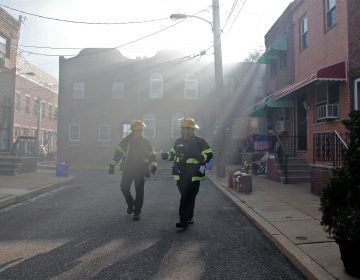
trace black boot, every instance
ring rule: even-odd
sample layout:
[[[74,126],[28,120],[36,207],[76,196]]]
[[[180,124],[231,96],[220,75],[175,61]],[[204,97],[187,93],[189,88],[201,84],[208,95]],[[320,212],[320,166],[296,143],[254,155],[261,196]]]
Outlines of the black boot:
[[[184,229],[188,227],[188,222],[183,221],[179,221],[181,222],[176,223],[176,227],[179,228],[184,228]]]

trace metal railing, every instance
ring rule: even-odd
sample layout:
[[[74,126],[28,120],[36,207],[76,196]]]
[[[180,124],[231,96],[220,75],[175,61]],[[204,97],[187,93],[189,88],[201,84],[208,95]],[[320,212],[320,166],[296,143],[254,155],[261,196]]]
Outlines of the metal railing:
[[[14,158],[32,157],[36,157],[37,155],[36,142],[36,137],[28,136],[19,136],[13,144],[11,150],[11,156]]]
[[[314,134],[314,163],[318,163],[327,164],[337,167],[343,165],[344,161],[344,152],[348,149],[349,137],[349,133],[341,134],[336,131],[332,131],[334,132],[330,132],[318,133]]]
[[[273,137],[273,152],[275,153],[275,157],[278,161],[280,164],[281,168],[284,172],[285,176],[285,184],[287,184],[288,180],[288,160],[289,154],[287,149],[288,149],[293,146],[290,141],[292,137],[281,137],[277,134],[275,134],[271,137]]]

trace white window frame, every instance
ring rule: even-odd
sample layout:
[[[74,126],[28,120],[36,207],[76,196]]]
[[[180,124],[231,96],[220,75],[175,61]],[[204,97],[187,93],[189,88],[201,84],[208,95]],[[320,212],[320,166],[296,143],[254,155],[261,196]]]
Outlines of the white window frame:
[[[150,90],[150,98],[155,99],[159,99],[163,97],[163,78],[162,74],[158,73],[152,73],[150,77],[150,82],[149,86]],[[158,84],[160,85],[155,87],[154,86]],[[158,89],[159,87],[159,90],[155,90]]]
[[[143,117],[143,121],[145,125],[144,132],[143,130],[144,137],[152,139],[155,139],[156,135],[156,117],[154,113],[145,113]]]
[[[29,114],[30,113],[30,109],[31,99],[30,95],[25,95],[25,105],[24,110],[25,114]]]
[[[303,50],[307,48],[308,46],[308,19],[306,15],[300,18],[300,50]]]
[[[112,98],[117,99],[125,98],[124,97],[125,91],[125,87],[124,83],[120,81],[115,81],[117,82],[113,82],[112,87]],[[121,85],[121,90],[120,88]]]
[[[327,88],[325,88],[326,98],[323,99],[319,101],[318,99],[319,91],[316,92],[315,99],[315,122],[318,123],[328,119],[328,115],[329,116],[334,119],[339,117],[339,113],[340,91],[340,85],[337,85],[338,87],[337,97],[338,101],[334,103],[330,103],[329,90],[330,85],[329,83],[322,85]]]
[[[99,125],[99,143],[110,143],[110,125]],[[102,130],[105,129],[105,131]]]
[[[183,114],[179,113],[176,113],[172,115],[171,122],[171,138],[177,138],[181,136],[180,119],[184,118]]]
[[[196,75],[189,75],[185,77],[184,86],[184,98],[187,99],[198,99],[198,80]]]
[[[359,78],[354,81],[354,109],[356,110],[360,110],[360,78]]]
[[[69,130],[68,139],[69,143],[79,143],[80,141],[80,124],[69,124]],[[77,135],[77,137],[72,137],[73,135],[72,128],[77,128],[77,132],[75,132]]]
[[[73,92],[72,97],[75,99],[80,99],[84,98],[85,88],[85,83],[83,82],[74,82],[73,87]]]
[[[8,57],[8,39],[5,37],[1,35],[0,36],[0,57]]]
[[[325,26],[326,30],[328,30],[335,26],[337,21],[336,16],[336,0],[325,0]],[[330,6],[331,5],[333,6]]]

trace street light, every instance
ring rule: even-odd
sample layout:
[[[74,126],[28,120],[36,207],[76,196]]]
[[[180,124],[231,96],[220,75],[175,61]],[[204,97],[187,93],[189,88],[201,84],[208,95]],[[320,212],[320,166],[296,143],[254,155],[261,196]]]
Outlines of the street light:
[[[214,54],[215,79],[216,95],[216,152],[216,176],[220,178],[225,177],[225,169],[224,146],[224,135],[225,131],[224,126],[224,93],[223,76],[222,61],[221,38],[220,23],[219,8],[219,4],[218,0],[212,0],[213,18],[213,23],[199,16],[183,14],[179,13],[170,15],[170,19],[175,20],[181,19],[185,19],[190,17],[199,19],[205,21],[210,24],[213,32]]]

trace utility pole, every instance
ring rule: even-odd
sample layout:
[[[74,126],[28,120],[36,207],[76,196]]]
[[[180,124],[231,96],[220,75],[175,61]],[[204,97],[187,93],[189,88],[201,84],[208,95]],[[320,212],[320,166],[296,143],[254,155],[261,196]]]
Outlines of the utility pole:
[[[224,147],[224,135],[225,131],[224,126],[225,121],[224,118],[224,92],[223,77],[222,60],[221,37],[220,23],[219,6],[219,0],[212,0],[213,18],[213,24],[214,58],[215,73],[216,105],[216,177],[222,178],[226,176],[225,166]]]

